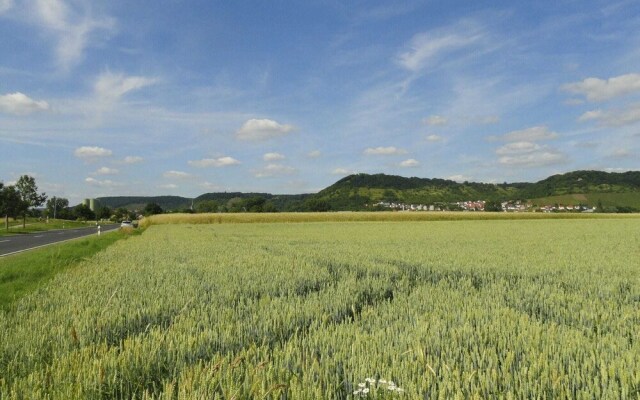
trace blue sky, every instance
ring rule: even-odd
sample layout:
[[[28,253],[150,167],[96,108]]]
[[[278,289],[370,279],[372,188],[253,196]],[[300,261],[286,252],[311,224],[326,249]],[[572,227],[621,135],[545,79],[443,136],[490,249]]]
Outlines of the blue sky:
[[[581,169],[617,171],[640,170],[640,3],[636,1],[267,1],[182,1],[0,0],[0,180],[10,184],[23,174],[33,175],[42,191],[78,202],[81,198],[111,195],[173,195],[192,196],[215,191],[262,191],[274,193],[303,193],[316,191],[353,172],[378,173],[487,182],[537,181],[552,174]]]

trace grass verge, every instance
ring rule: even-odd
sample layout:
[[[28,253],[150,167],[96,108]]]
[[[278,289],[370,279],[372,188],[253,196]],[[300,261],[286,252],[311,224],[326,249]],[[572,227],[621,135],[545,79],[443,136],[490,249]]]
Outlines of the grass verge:
[[[104,234],[100,236],[94,235],[71,241],[9,256],[0,258],[0,310],[6,310],[16,300],[34,291],[59,273],[73,267],[79,262],[106,248],[118,240],[138,233],[140,231],[118,231]]]
[[[28,217],[25,228],[23,228],[21,219],[15,220],[10,220],[8,230],[5,228],[4,219],[0,219],[0,237],[5,236],[38,232],[59,229],[67,229],[91,226],[96,224],[93,222],[72,221],[56,219],[50,219],[49,222]]]

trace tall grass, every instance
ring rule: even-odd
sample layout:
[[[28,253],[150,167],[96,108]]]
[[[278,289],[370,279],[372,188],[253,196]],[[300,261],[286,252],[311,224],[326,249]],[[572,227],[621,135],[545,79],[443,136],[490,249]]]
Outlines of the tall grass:
[[[640,255],[638,219],[527,220],[455,221],[446,224],[367,222],[360,223],[163,225],[152,226],[142,235],[114,244],[76,269],[57,276],[49,285],[0,313],[0,399],[98,399],[350,399],[359,396],[359,383],[384,379],[405,392],[379,391],[377,399],[470,398],[636,399],[640,394],[640,343],[636,335],[640,320]]]
[[[632,218],[640,218],[639,214],[599,214],[577,213],[519,213],[465,212],[339,212],[317,213],[212,213],[190,214],[163,214],[144,218],[140,224],[144,227],[162,224],[211,224],[234,223],[286,223],[309,222],[339,222],[394,221],[400,222],[407,221],[447,221],[470,220],[514,220],[567,219]]]

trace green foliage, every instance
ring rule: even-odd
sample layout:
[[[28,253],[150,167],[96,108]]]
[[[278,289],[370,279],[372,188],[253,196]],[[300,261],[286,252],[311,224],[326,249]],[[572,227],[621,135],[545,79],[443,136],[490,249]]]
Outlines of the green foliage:
[[[73,214],[76,219],[85,221],[94,220],[96,219],[96,214],[90,208],[90,207],[84,204],[79,204],[73,208]]]
[[[69,200],[65,198],[61,198],[54,196],[46,201],[46,211],[47,215],[51,218],[58,218],[62,214],[64,214],[64,210],[69,207]]]
[[[145,216],[149,216],[153,215],[162,214],[163,210],[159,204],[152,202],[145,205],[143,212]]]
[[[220,206],[220,204],[215,200],[201,200],[195,204],[195,211],[199,213],[213,213],[217,212]]]
[[[236,225],[232,224],[151,226],[144,234],[107,248],[73,270],[60,275],[36,293],[12,304],[0,317],[0,393],[4,398],[291,399],[353,399],[362,382],[386,380],[386,399],[391,398],[390,381],[404,390],[403,398],[636,398],[640,392],[638,324],[640,317],[640,273],[638,269],[637,218],[593,219],[508,220],[386,223],[382,222]]]
[[[498,212],[502,211],[502,206],[500,201],[487,201],[486,203],[485,201],[484,211],[491,212]]]
[[[57,274],[66,270],[107,247],[116,241],[124,237],[123,233],[112,232],[99,236],[94,236],[56,245],[48,246],[44,248],[6,257],[0,259],[0,310],[8,309],[13,302],[36,290],[51,279]]]

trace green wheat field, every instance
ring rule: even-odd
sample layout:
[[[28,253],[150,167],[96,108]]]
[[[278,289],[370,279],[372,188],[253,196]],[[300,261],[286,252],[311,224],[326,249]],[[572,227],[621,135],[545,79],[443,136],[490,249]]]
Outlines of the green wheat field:
[[[56,277],[45,286],[0,313],[0,399],[469,399],[640,399],[640,218],[500,219],[459,219],[355,221],[346,220],[288,223],[263,221],[259,223],[222,223],[215,214],[206,221],[178,221],[177,217],[146,221],[146,232],[117,243]]]

